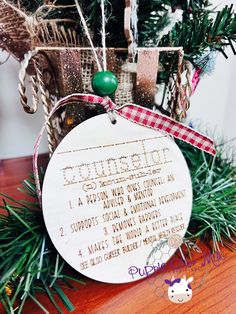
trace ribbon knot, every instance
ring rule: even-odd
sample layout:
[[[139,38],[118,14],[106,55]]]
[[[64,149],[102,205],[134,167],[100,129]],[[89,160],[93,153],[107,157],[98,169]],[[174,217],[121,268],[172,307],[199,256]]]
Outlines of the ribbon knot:
[[[106,111],[109,117],[112,124],[115,124],[116,123],[116,119],[114,113],[114,111],[116,108],[117,107],[115,103],[113,103],[111,99],[107,96],[103,99],[102,105]]]

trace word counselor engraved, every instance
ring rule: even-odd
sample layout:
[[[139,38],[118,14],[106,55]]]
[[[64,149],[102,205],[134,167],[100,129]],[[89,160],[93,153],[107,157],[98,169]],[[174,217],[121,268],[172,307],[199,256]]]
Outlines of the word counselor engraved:
[[[133,264],[139,269],[144,269],[150,259],[154,244],[177,235],[181,240],[186,231],[190,218],[192,203],[192,192],[191,181],[187,165],[179,149],[172,139],[154,130],[135,124],[117,115],[117,123],[113,125],[110,121],[107,114],[103,114],[83,122],[71,131],[58,146],[49,163],[44,180],[43,191],[43,213],[48,232],[55,246],[61,255],[70,265],[81,273],[89,277],[100,281],[112,283],[122,283],[137,280],[142,276],[131,276],[128,271]],[[163,264],[174,254],[176,247],[170,246],[162,259]]]

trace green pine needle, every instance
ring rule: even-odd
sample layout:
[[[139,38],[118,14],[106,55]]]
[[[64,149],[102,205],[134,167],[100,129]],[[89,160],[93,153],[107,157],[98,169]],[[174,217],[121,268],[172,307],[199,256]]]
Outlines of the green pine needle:
[[[40,303],[35,292],[39,291],[46,294],[59,313],[63,313],[56,301],[53,295],[57,294],[68,310],[72,311],[74,307],[60,287],[64,277],[82,283],[79,279],[68,276],[65,267],[65,263],[57,253],[48,236],[44,223],[42,214],[37,201],[35,184],[32,179],[24,180],[22,192],[23,191],[27,194],[35,197],[35,202],[16,201],[12,198],[4,194],[0,194],[3,198],[3,204],[0,208],[5,210],[5,213],[0,215],[0,271],[1,275],[0,280],[0,299],[6,313],[13,313],[14,308],[16,313],[21,313],[23,309],[25,301],[29,298],[39,306],[43,312],[48,313],[43,304]]]
[[[186,159],[192,176],[193,192],[193,210],[187,236],[194,239],[200,237],[207,241],[212,240],[213,246],[213,251],[220,250],[220,246],[224,245],[231,249],[235,249],[236,223],[236,168],[234,164],[233,156],[224,157],[223,151],[224,152],[233,150],[228,147],[219,145],[217,156],[213,157],[183,142],[178,142],[178,143]]]

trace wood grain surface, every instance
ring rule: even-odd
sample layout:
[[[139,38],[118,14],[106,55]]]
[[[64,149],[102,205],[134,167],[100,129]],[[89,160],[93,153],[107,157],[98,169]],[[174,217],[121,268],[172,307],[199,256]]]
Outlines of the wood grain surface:
[[[185,266],[178,254],[162,270],[147,278],[130,284],[108,284],[94,281],[84,277],[72,270],[72,275],[84,281],[85,285],[74,283],[74,289],[65,288],[65,292],[77,309],[72,313],[111,314],[153,314],[160,313],[164,314],[175,313],[185,313],[236,314],[236,260],[235,255],[236,254],[223,247],[221,254],[211,254],[210,247],[203,243],[198,243],[202,250],[202,254],[194,252],[191,259],[192,265]],[[22,195],[16,189],[21,181],[32,171],[32,162],[30,157],[20,158],[0,161],[0,192],[6,193],[18,199],[22,199]],[[194,277],[194,281],[191,285],[193,290],[193,298],[188,303],[182,304],[175,304],[170,302],[167,296],[167,292],[168,286],[164,283],[164,279],[171,279],[173,274],[176,278],[185,275]],[[23,314],[40,314],[44,312],[34,303],[30,301],[28,301],[23,311]],[[38,294],[38,297],[51,314],[57,312],[46,296]],[[47,155],[42,155],[39,162],[43,165],[47,165]],[[62,304],[58,301],[65,314],[69,313]],[[0,314],[4,312],[0,307]],[[134,266],[136,261],[132,261]]]

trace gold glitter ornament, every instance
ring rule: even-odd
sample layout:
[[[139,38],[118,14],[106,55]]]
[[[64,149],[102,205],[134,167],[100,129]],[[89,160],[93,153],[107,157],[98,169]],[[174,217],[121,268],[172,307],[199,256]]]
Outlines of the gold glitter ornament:
[[[68,126],[72,126],[74,122],[74,121],[73,117],[69,117],[69,115],[66,119],[66,125]]]
[[[8,296],[11,296],[13,292],[13,288],[11,283],[8,283],[5,287],[5,291]]]

